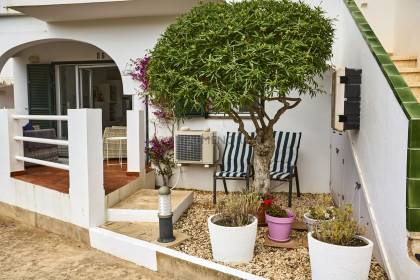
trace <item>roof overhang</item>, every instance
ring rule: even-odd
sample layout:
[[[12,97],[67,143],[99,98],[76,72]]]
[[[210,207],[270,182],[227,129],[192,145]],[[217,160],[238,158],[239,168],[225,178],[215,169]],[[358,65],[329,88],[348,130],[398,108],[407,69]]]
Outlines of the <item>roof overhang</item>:
[[[201,2],[200,0],[4,0],[3,2],[5,7],[12,9],[32,17],[48,22],[74,21],[83,20],[134,17],[163,16],[176,16],[184,13]],[[218,2],[217,0],[212,2]]]

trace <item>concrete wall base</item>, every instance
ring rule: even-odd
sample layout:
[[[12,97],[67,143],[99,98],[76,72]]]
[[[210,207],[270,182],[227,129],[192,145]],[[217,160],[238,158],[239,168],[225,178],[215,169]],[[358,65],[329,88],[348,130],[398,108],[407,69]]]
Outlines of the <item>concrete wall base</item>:
[[[67,222],[66,222],[37,213],[15,206],[1,202],[0,203],[0,211],[1,215],[3,215],[28,225],[40,228],[44,230],[58,234],[74,240],[82,242],[88,245],[90,245],[89,231],[86,229]]]

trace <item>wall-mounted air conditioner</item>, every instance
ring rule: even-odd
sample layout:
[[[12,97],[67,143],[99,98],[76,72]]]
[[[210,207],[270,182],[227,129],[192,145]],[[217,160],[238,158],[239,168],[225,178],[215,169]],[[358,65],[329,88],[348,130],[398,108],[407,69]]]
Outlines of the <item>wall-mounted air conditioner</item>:
[[[175,157],[174,159],[176,164],[194,164],[209,165],[214,164],[215,160],[216,151],[216,133],[208,130],[204,131],[198,130],[194,130],[184,129],[175,132],[175,147],[174,151]]]
[[[345,68],[339,68],[333,73],[332,94],[332,106],[331,127],[335,130],[340,131],[356,129],[359,129],[360,123],[361,80],[361,76],[362,70]]]

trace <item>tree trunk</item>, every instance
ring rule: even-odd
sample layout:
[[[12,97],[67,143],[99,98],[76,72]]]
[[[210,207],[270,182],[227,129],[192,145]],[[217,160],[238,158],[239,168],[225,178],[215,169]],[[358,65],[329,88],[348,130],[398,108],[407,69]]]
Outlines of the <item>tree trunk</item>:
[[[270,190],[270,164],[274,149],[273,129],[268,129],[268,131],[264,131],[258,132],[256,138],[256,142],[254,146],[254,166],[255,174],[254,185],[254,189],[261,194],[267,194]]]

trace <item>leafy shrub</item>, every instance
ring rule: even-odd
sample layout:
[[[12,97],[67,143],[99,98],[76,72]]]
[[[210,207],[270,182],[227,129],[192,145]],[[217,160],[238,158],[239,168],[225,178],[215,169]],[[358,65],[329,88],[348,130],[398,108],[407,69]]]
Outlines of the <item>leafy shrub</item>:
[[[318,205],[309,208],[309,217],[316,220],[330,220],[334,215],[334,208],[332,207],[328,207],[324,205]]]
[[[315,226],[312,234],[315,239],[328,243],[337,245],[346,246],[362,246],[367,244],[356,236],[362,234],[362,230],[359,226],[357,222],[353,220],[352,215],[352,209],[351,205],[347,205],[346,207],[342,208],[336,209],[334,219],[317,224]]]
[[[277,205],[273,204],[267,209],[266,213],[270,216],[280,218],[287,218],[288,216],[288,214],[286,210],[281,207]]]
[[[216,224],[223,226],[235,227],[244,226],[250,224],[254,220],[250,219],[250,215],[254,216],[256,213],[261,203],[260,198],[258,194],[254,192],[245,192],[241,193],[236,193],[230,194],[225,197],[218,202],[216,206],[216,214],[219,215],[217,220],[213,221]]]

